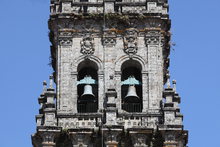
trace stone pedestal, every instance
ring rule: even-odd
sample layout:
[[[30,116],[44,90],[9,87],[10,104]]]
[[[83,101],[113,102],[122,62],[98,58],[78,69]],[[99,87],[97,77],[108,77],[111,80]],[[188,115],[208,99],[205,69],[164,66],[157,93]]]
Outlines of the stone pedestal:
[[[107,100],[106,115],[106,125],[116,125],[117,115],[116,100],[117,93],[116,93],[115,89],[111,90],[108,90],[106,94]]]

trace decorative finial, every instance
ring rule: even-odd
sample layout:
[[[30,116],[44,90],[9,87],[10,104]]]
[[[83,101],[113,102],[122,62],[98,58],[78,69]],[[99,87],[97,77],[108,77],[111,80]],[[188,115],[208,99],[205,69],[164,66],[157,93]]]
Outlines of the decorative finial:
[[[173,80],[172,82],[174,91],[176,91],[176,80]]]
[[[170,75],[171,74],[167,73],[167,88],[170,88],[171,87],[170,80]]]
[[[47,82],[45,81],[43,81],[43,91],[44,93],[47,89]]]
[[[50,89],[53,89],[53,75],[50,75]]]

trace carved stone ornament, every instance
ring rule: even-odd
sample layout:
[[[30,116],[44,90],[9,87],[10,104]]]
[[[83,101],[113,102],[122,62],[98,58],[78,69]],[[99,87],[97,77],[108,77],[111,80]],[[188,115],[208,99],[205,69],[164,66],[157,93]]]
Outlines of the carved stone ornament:
[[[59,44],[62,46],[71,46],[72,44],[72,39],[70,38],[63,38],[59,40]]]
[[[72,37],[73,32],[72,34],[72,32],[64,31],[60,31],[59,34],[60,37]]]
[[[55,133],[47,132],[43,132],[41,135],[42,138],[44,143],[54,143],[55,135]]]
[[[71,46],[72,44],[72,32],[66,31],[60,31],[59,34],[59,44],[62,46]]]
[[[95,49],[94,48],[94,40],[90,35],[86,35],[81,42],[81,53],[85,55],[89,55],[94,54]]]
[[[159,45],[160,41],[160,37],[161,35],[159,31],[148,31],[147,33],[146,31],[145,40],[146,46],[149,45]]]
[[[111,47],[115,46],[116,42],[116,32],[115,31],[107,30],[106,32],[105,30],[102,40],[103,46]]]
[[[75,134],[77,135],[73,134],[75,135],[71,135],[71,139],[73,146],[74,147],[87,147],[88,145],[86,144],[89,144],[89,140],[90,140],[89,136],[85,134]]]
[[[134,147],[148,147],[146,144],[146,142],[147,136],[143,134],[134,134],[136,135],[132,135],[132,142]]]
[[[176,141],[175,140],[175,134],[172,134],[166,133],[165,137],[165,141],[168,142]]]
[[[136,54],[138,49],[137,46],[137,30],[132,28],[130,29],[128,29],[125,34],[124,41],[124,52],[130,55],[131,54]]]
[[[103,45],[108,47],[112,47],[115,46],[116,42],[116,38],[110,37],[104,37],[103,40]]]

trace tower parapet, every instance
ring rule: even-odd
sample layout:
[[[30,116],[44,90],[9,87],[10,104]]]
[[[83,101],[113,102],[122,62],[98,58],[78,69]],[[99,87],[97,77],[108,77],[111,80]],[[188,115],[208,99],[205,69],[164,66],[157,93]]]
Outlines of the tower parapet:
[[[50,9],[51,11],[51,15],[68,14],[73,14],[77,15],[82,14],[101,14],[105,13],[105,14],[109,13],[113,13],[132,14],[156,14],[167,15],[168,13],[168,7],[167,0],[51,0],[51,5]]]

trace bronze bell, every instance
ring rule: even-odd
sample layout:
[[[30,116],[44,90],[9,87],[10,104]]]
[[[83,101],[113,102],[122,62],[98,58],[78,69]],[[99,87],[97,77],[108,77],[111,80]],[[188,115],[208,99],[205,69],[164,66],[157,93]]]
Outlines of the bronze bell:
[[[81,96],[82,99],[89,99],[87,100],[95,98],[95,96],[92,91],[92,86],[87,84],[87,85],[84,86],[84,91],[82,95]]]
[[[135,86],[134,85],[130,85],[128,88],[128,92],[125,98],[125,102],[126,101],[134,102],[139,100],[139,96],[137,95]]]

